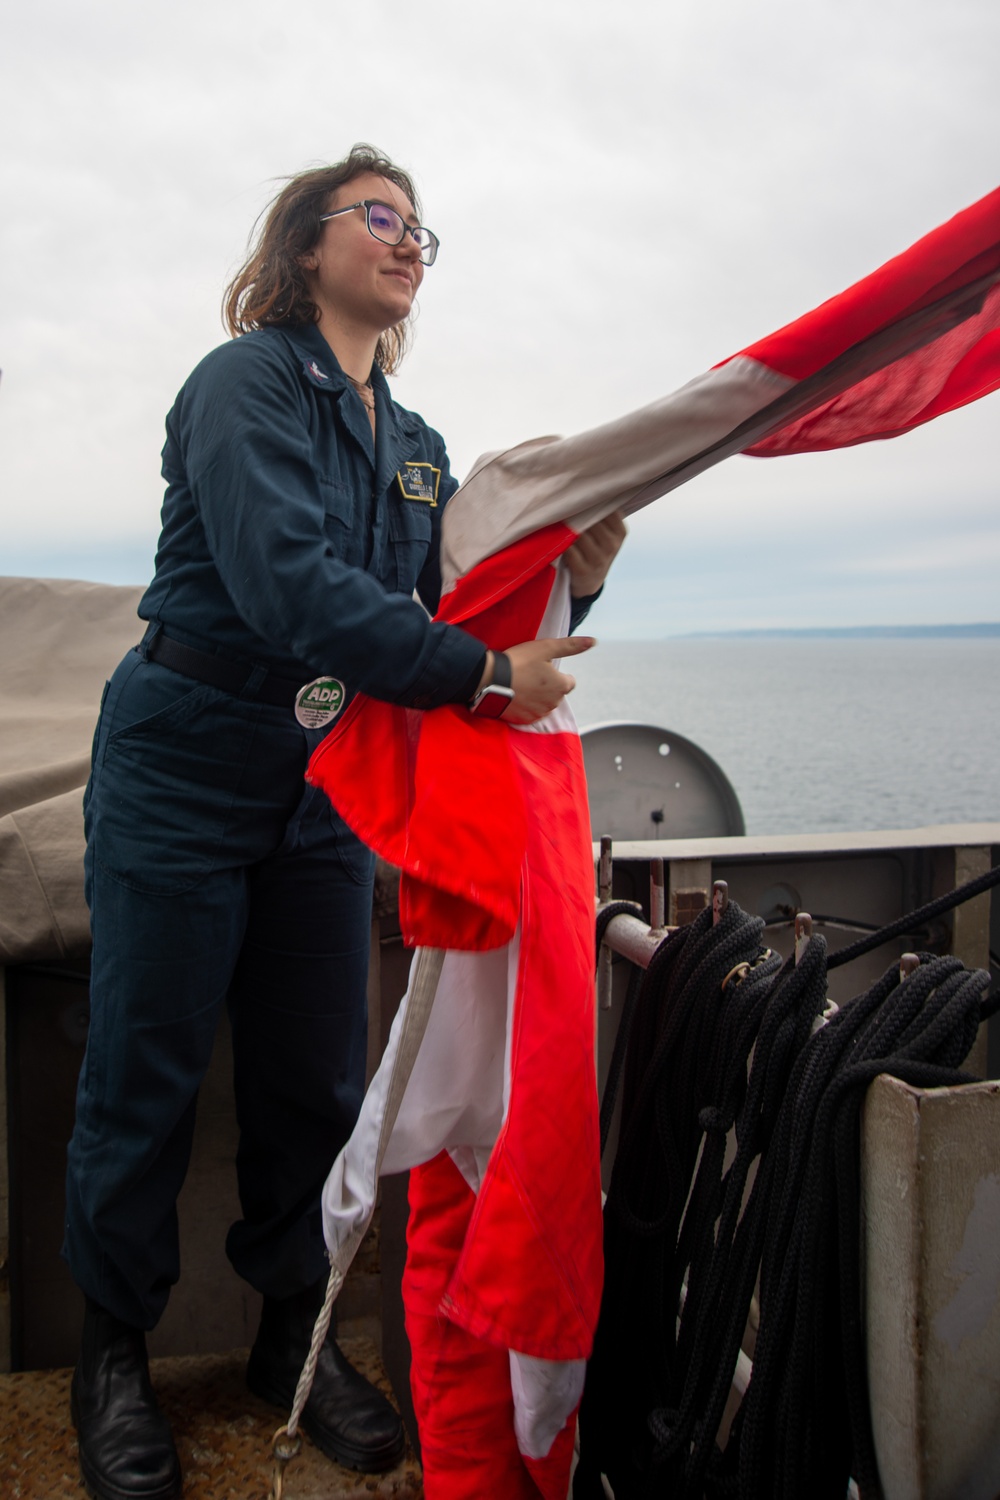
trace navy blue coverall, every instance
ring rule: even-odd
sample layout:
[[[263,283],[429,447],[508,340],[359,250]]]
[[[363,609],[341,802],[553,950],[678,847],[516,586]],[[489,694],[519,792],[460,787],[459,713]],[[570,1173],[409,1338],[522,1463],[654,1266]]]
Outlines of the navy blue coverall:
[[[224,1003],[232,1018],[239,1145],[237,1168],[242,1218],[230,1231],[226,1249],[236,1270],[262,1293],[281,1298],[316,1282],[326,1270],[319,1204],[321,1184],[357,1116],[364,1084],[367,968],[373,858],[302,774],[322,731],[301,728],[291,706],[269,702],[265,685],[293,690],[326,673],[379,698],[419,707],[466,700],[479,682],[484,646],[460,629],[433,623],[411,596],[415,586],[432,612],[439,601],[438,545],[441,510],[455,488],[440,435],[393,402],[380,371],[373,371],[378,434],[317,327],[252,332],[215,350],[193,371],[168,418],[162,470],[167,483],[155,577],[138,611],[150,626],[105,687],[86,798],[86,879],[93,934],[91,1023],[68,1159],[66,1257],[79,1287],[120,1319],[144,1329],[156,1324],[179,1272],[175,1202],[188,1166],[198,1090]],[[149,659],[158,634],[221,660],[246,682],[233,692]]]

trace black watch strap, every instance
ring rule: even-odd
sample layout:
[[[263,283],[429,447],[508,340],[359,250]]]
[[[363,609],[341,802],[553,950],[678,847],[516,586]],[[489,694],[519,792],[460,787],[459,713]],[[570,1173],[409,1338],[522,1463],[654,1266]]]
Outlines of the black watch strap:
[[[497,687],[508,689],[512,688],[512,670],[509,658],[504,652],[494,650],[492,672],[489,682],[477,687],[466,703],[470,707],[480,699],[488,687]]]
[[[509,659],[504,652],[493,652],[493,667],[490,682],[478,690],[468,704],[470,713],[483,718],[501,718],[515,696],[512,684],[512,671]]]
[[[496,651],[494,655],[493,671],[490,685],[508,688],[512,687],[512,670],[509,658],[504,652]]]

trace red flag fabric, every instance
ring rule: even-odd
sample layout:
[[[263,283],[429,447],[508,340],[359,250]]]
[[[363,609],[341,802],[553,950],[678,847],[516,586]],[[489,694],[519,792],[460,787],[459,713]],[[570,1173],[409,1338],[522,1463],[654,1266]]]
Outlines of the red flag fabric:
[[[402,870],[401,919],[407,943],[448,951],[424,1042],[412,1062],[403,1006],[352,1140],[334,1166],[324,1194],[324,1229],[334,1263],[372,1209],[389,1095],[405,1088],[381,1170],[413,1169],[415,1265],[433,1256],[435,1211],[462,1229],[430,1315],[426,1296],[411,1276],[414,1382],[424,1408],[440,1400],[437,1429],[481,1352],[484,1390],[497,1391],[497,1350],[510,1354],[510,1390],[501,1377],[503,1421],[512,1421],[525,1466],[521,1494],[565,1494],[568,1431],[597,1318],[601,1279],[601,1235],[593,1004],[593,868],[582,757],[568,702],[531,729],[477,721],[457,707],[420,714],[359,697],[317,750],[308,771],[364,840]],[[641,411],[571,438],[543,438],[481,459],[445,511],[442,550],[445,591],[439,618],[461,625],[495,650],[535,636],[564,635],[569,619],[568,576],[557,560],[580,532],[615,509],[632,512],[734,452],[766,457],[841,446],[900,434],[1000,386],[1000,188],[846,291]],[[437,1321],[442,1318],[465,1332],[466,1375],[435,1387]],[[424,1477],[429,1500],[464,1492],[432,1459]]]
[[[577,534],[615,508],[630,514],[730,455],[741,452],[759,456],[819,450],[898,435],[1000,387],[1000,187],[858,283],[792,323],[725,360],[675,392],[634,413],[570,438],[541,438],[480,459],[448,508],[442,558],[446,588],[464,581],[480,562],[530,534],[560,523]]]
[[[899,435],[990,392],[1000,383],[1000,188],[935,230],[847,291],[741,353],[799,382],[824,381],[843,388],[817,404],[813,390],[804,391],[811,408],[744,451],[763,456],[834,448]]]

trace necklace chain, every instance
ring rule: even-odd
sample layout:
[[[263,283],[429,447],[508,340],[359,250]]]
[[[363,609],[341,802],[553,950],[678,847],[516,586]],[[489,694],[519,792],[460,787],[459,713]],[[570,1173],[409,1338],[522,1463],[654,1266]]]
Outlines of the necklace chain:
[[[361,382],[348,375],[347,378],[358,394],[363,403],[368,410],[373,411],[375,405],[374,392],[372,386],[371,381]]]
[[[358,395],[366,410],[374,439],[376,428],[376,408],[374,392],[370,381],[360,382],[347,374],[347,378]]]

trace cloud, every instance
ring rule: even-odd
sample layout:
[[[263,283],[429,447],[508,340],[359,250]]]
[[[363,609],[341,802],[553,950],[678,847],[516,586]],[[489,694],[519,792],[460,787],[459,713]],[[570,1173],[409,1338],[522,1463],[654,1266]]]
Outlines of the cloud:
[[[547,431],[575,431],[646,402],[838,291],[994,185],[1000,108],[992,74],[1000,27],[994,0],[861,4],[861,0],[635,3],[610,9],[603,0],[510,0],[502,7],[472,7],[457,0],[370,0],[366,6],[304,0],[285,15],[259,0],[39,2],[7,23],[0,75],[0,128],[19,145],[1,168],[0,278],[5,289],[0,416],[0,501],[8,556],[68,558],[103,571],[153,552],[161,490],[158,468],[164,416],[189,369],[221,337],[220,294],[278,177],[370,138],[416,170],[428,221],[442,238],[441,260],[424,282],[415,348],[397,383],[398,396],[447,434],[458,473],[482,451]],[[952,433],[774,464],[733,460],[666,503],[641,533],[650,559],[668,570],[679,535],[696,535],[706,505],[740,546],[744,567],[760,572],[793,532],[799,556],[875,514],[980,516],[995,490],[992,434],[979,413],[932,424]],[[791,577],[771,576],[771,607],[782,612],[813,607]],[[860,566],[840,604],[868,611],[877,598]],[[956,560],[954,610],[964,606],[972,578]],[[693,548],[690,567],[710,566],[710,556]]]
[[[937,535],[909,536],[901,542],[898,537],[894,539],[891,549],[886,549],[878,556],[859,556],[850,570],[859,575],[871,574],[881,577],[922,574],[932,580],[957,576],[971,577],[978,573],[993,573],[1000,563],[1000,532],[980,528],[966,529],[959,535],[951,534],[939,525]],[[988,590],[981,602],[983,609],[996,611]]]

